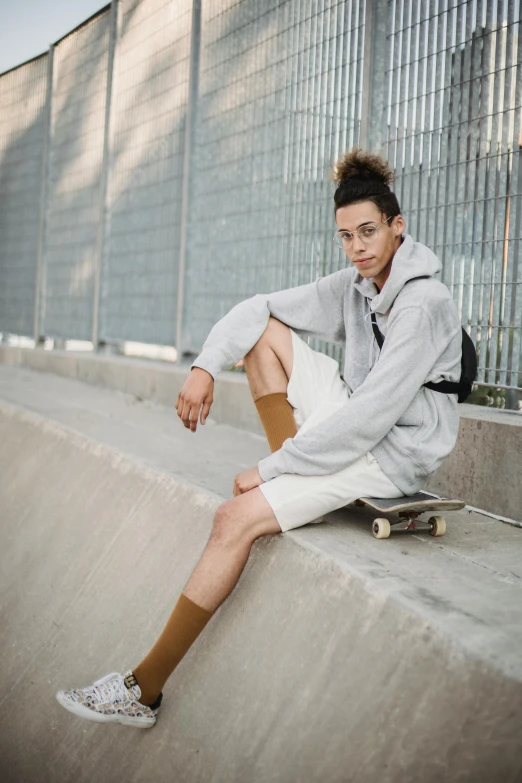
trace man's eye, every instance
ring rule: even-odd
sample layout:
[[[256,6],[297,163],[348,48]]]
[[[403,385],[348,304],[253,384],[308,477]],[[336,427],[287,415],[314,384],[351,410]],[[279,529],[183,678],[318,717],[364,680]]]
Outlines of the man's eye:
[[[363,236],[366,238],[372,237],[375,233],[377,229],[376,228],[375,226],[368,226],[363,228]]]
[[[352,240],[353,236],[350,232],[341,232],[340,235],[342,241],[346,241],[348,242]]]

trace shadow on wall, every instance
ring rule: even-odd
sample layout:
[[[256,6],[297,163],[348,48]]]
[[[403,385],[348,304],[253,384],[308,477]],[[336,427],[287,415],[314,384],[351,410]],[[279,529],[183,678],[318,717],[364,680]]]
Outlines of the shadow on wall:
[[[106,83],[96,93],[88,90],[106,69],[109,38],[105,35],[105,48],[93,47],[94,55],[81,62],[81,85],[66,82],[61,90],[53,95],[53,136],[49,150],[43,271],[40,333],[52,337],[90,339],[92,325],[96,240],[98,225]],[[120,233],[120,255],[125,263],[111,275],[112,260],[109,237],[103,260],[105,285],[103,304],[127,315],[134,316],[133,293],[141,300],[138,319],[130,317],[130,334],[114,334],[115,338],[154,342],[142,326],[153,319],[158,309],[158,299],[167,297],[169,316],[172,322],[171,336],[174,332],[178,266],[171,263],[180,237],[172,235],[173,211],[179,215],[180,183],[173,183],[172,171],[163,162],[182,159],[178,141],[184,137],[185,119],[184,107],[175,114],[169,104],[170,93],[151,93],[150,87],[156,76],[167,74],[172,65],[172,47],[132,63],[132,69],[140,68],[141,72],[124,111],[117,118],[121,131],[113,136],[108,183],[113,221],[124,208],[133,229],[148,206],[150,193],[164,182],[163,201],[174,205],[153,228],[153,237],[170,230],[171,257],[166,259],[163,270],[149,260],[154,251],[137,256],[131,230]],[[12,333],[32,335],[40,212],[41,146],[46,109],[44,104],[33,121],[14,136],[0,154],[0,208],[9,219],[10,195],[19,186],[21,165],[19,149],[33,144],[36,133],[39,152],[32,190],[36,195],[24,210],[24,224],[33,223],[36,227],[33,243],[29,246],[22,235],[17,237],[16,270],[27,269],[24,291],[27,301],[24,318],[10,319],[3,329]],[[136,107],[148,104],[154,116],[146,118],[149,132],[154,130],[156,116],[170,118],[159,144],[152,150],[146,127],[137,120]],[[123,13],[119,46],[123,46],[137,12],[153,3],[142,2],[131,5]],[[11,259],[6,259],[0,250],[0,280],[4,277],[7,302],[15,298],[14,281],[6,276]],[[74,30],[56,46],[56,80],[59,86],[62,75],[60,69],[60,48],[73,44]],[[95,149],[86,145],[88,132],[98,133],[99,146]],[[32,86],[22,86],[21,105],[30,99]],[[122,100],[117,91],[112,96],[117,109]],[[125,92],[125,74],[120,74],[121,92]],[[167,269],[172,274],[168,285],[164,284]],[[117,73],[120,53],[117,49],[115,67]],[[107,10],[104,15],[108,24],[109,14]],[[136,285],[136,272],[141,284]]]
[[[102,277],[100,333],[102,339],[137,341],[173,345],[175,337],[179,252],[179,234],[184,142],[188,88],[191,7],[190,3],[166,4],[156,9],[157,19],[153,30],[150,23],[151,15],[157,3],[141,2],[130,8],[123,7],[122,28],[115,59],[112,144],[108,183],[109,233],[105,247]]]
[[[61,338],[90,339],[92,331],[92,310],[99,212],[108,54],[110,13],[105,11],[61,40],[55,47],[51,131],[51,141],[49,151],[46,208],[46,228],[44,242],[40,334]]]
[[[6,99],[2,113],[3,143],[0,149],[0,232],[2,239],[0,246],[0,330],[25,335],[33,335],[34,321],[34,303],[40,217],[40,197],[43,131],[46,114],[45,103],[48,61],[48,54],[44,55],[20,67],[11,70],[0,77],[0,92]],[[8,92],[16,96],[17,104],[7,97]],[[26,79],[22,78],[20,69],[25,69]]]

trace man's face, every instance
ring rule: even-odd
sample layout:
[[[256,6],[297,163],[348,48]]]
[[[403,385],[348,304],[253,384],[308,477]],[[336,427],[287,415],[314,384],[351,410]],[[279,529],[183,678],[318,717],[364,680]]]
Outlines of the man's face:
[[[372,278],[381,291],[390,273],[394,254],[401,244],[401,236],[405,228],[405,222],[401,215],[394,217],[384,224],[386,218],[372,201],[365,201],[338,208],[336,215],[336,222],[339,230],[350,232],[353,236],[351,245],[345,248],[346,255],[364,278]],[[370,225],[378,226],[379,230],[370,242],[366,243],[355,233],[358,228],[363,228]]]

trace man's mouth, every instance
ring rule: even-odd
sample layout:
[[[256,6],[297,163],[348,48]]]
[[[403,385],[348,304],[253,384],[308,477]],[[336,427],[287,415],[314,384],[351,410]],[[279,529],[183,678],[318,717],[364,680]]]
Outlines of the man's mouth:
[[[354,263],[363,265],[368,263],[372,260],[374,260],[371,258],[358,258],[360,259],[355,259]]]

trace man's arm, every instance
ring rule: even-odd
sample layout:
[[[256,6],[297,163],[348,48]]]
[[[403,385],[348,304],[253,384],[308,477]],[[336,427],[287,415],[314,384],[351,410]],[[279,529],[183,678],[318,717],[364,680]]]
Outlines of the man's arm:
[[[238,304],[214,326],[203,346],[203,350],[191,366],[206,370],[214,379],[220,371],[236,364],[257,342],[265,330],[271,315],[304,336],[315,336],[329,342],[344,343],[345,337],[343,309],[345,285],[351,270],[344,269],[309,284],[269,294],[259,294]]]
[[[391,317],[384,345],[380,357],[363,383],[347,400],[346,405],[314,427],[285,441],[281,449],[258,463],[259,474],[264,481],[285,473],[305,475],[322,475],[334,473],[350,465],[380,442],[410,406],[452,338],[433,334],[432,322],[427,312],[420,307],[408,307]]]
[[[343,304],[347,270],[340,271],[309,284],[270,294],[257,295],[237,305],[212,328],[201,353],[191,365],[191,371],[177,398],[176,409],[186,428],[196,433],[198,419],[204,425],[213,401],[214,379],[220,371],[237,363],[257,342],[265,330],[271,315],[304,335],[315,335],[327,341],[343,343],[345,338]]]

